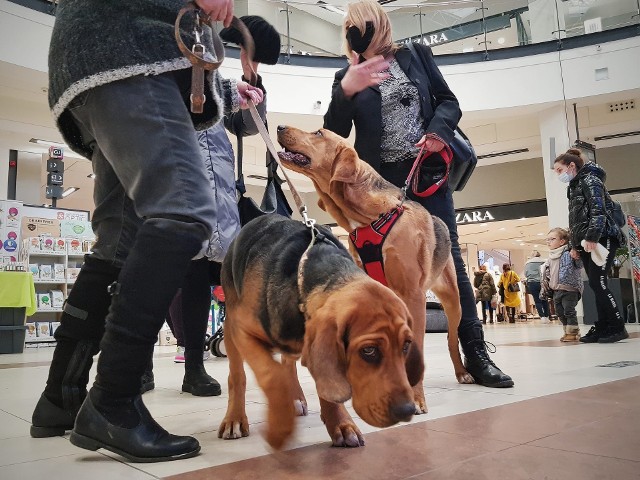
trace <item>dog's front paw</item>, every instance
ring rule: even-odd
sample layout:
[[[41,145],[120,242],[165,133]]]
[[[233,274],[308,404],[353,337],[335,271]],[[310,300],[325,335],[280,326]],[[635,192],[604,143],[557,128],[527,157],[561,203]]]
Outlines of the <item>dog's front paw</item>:
[[[248,420],[245,415],[242,419],[238,420],[231,419],[226,417],[225,418],[220,425],[218,431],[218,437],[226,440],[231,439],[236,439],[249,436],[249,427]]]
[[[266,432],[265,437],[266,441],[273,449],[277,450],[281,450],[287,441],[291,436],[293,432],[293,423],[289,426],[281,425],[277,426],[269,425]]]
[[[413,387],[414,393],[415,415],[426,414],[428,410],[425,397],[423,388],[421,383]]]
[[[472,375],[465,371],[464,372],[456,373],[456,376],[458,383],[463,384],[471,384],[475,383],[475,381]]]
[[[349,448],[364,446],[365,442],[362,433],[352,420],[343,421],[331,428],[327,425],[332,441],[332,446],[337,447],[351,447]]]

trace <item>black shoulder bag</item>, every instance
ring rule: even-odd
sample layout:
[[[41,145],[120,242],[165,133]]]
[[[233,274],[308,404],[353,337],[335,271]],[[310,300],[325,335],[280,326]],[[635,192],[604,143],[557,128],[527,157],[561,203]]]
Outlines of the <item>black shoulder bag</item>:
[[[458,191],[462,191],[476,166],[477,162],[477,156],[473,147],[468,138],[458,126],[454,133],[454,137],[449,146],[452,150],[453,156],[449,178],[449,185],[452,190]],[[419,51],[411,41],[408,46],[412,56],[425,75],[425,78],[430,79],[428,70],[426,64]],[[435,112],[434,98],[431,94],[431,102]],[[432,85],[428,85],[430,92]]]
[[[266,155],[268,176],[267,183],[260,207],[259,207],[251,197],[245,196],[246,192],[242,167],[243,161],[243,143],[241,135],[237,135],[237,144],[238,176],[236,182],[236,188],[239,193],[238,203],[238,207],[240,222],[242,226],[254,219],[265,214],[278,214],[291,218],[292,210],[284,193],[281,186],[283,180],[277,175],[277,163],[271,156],[268,151]]]

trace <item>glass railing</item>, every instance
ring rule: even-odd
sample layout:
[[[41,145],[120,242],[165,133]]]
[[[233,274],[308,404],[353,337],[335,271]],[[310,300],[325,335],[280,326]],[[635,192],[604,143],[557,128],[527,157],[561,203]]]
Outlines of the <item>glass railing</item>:
[[[378,0],[391,18],[394,38],[397,42],[422,42],[430,45],[436,55],[481,52],[484,59],[491,59],[491,51],[554,41],[561,47],[564,39],[624,28],[634,25],[639,27],[633,34],[640,34],[640,0],[434,0],[426,1],[396,0]],[[342,24],[348,0],[235,0],[236,15],[260,15],[275,26],[282,35],[283,62],[287,62],[291,55],[338,57],[343,56]],[[55,15],[55,0],[10,0],[16,3]]]
[[[640,24],[640,0],[440,0],[409,3],[403,0],[379,0],[391,19],[394,37],[397,42],[420,41],[430,45],[436,55],[484,52],[486,60],[491,58],[490,51],[553,41],[561,45],[563,39]],[[236,0],[236,9],[240,15],[253,14],[264,16],[282,32],[283,54],[326,56],[343,56],[341,27],[348,0],[295,0],[291,1],[273,0]]]

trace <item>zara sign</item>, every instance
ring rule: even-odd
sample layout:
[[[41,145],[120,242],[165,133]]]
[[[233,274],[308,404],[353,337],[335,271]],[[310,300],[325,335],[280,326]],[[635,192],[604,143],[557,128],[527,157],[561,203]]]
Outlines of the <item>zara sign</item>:
[[[488,209],[483,211],[475,211],[456,213],[456,224],[465,224],[485,222],[495,220],[494,217]]]

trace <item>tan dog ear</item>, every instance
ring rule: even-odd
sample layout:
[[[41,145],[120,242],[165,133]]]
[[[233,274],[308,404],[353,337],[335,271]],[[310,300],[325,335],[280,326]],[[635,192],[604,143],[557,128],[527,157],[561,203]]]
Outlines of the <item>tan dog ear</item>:
[[[424,370],[424,360],[420,349],[416,346],[415,342],[411,344],[405,363],[405,367],[409,383],[413,387],[423,378]]]
[[[341,147],[336,153],[336,157],[333,164],[332,174],[330,182],[330,188],[333,192],[333,184],[339,182],[348,183],[352,183],[356,180],[357,170],[357,164],[359,159],[355,151],[349,147]]]
[[[346,352],[342,337],[344,329],[339,329],[335,317],[329,318],[320,314],[320,318],[307,322],[302,357],[302,365],[307,367],[315,381],[318,394],[323,399],[336,403],[342,403],[351,398],[351,387],[346,376]]]

